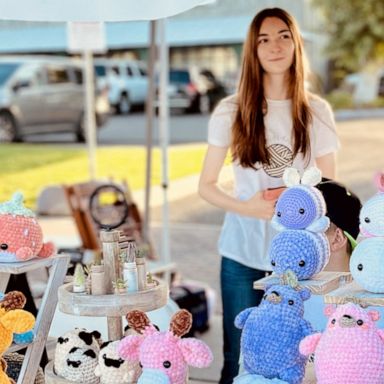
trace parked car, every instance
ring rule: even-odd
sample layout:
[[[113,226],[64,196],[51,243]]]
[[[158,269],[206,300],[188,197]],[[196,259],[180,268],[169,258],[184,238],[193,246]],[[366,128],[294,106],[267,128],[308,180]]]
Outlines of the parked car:
[[[73,132],[76,136],[77,141],[81,142],[85,141],[84,118],[84,93],[82,67],[66,58],[25,57],[6,57],[0,58],[0,142],[22,141],[26,135],[60,132]],[[106,120],[109,109],[109,105],[106,95],[97,92],[95,105],[96,113],[96,120],[99,128]]]
[[[97,59],[95,62],[95,72],[99,89],[108,88],[108,96],[110,105],[114,107],[117,114],[125,114],[130,112],[133,106],[143,106],[147,98],[148,86],[148,78],[144,64],[138,61],[117,59]]]
[[[204,69],[197,70],[195,69],[171,69],[169,73],[169,86],[168,91],[169,103],[170,109],[177,109],[189,113],[193,112],[208,113],[213,110],[219,100],[226,96],[227,94],[225,87],[214,75],[210,70]]]

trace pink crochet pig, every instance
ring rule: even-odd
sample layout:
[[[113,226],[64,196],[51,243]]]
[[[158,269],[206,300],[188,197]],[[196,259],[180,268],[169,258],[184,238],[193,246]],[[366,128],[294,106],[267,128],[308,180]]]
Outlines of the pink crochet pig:
[[[128,336],[122,339],[118,347],[118,353],[124,359],[131,361],[139,361],[143,368],[143,372],[137,383],[140,384],[185,384],[187,379],[188,369],[188,365],[201,368],[209,366],[213,359],[212,354],[208,346],[201,341],[193,338],[180,338],[189,331],[192,323],[192,316],[187,310],[180,310],[172,317],[169,331],[161,332],[156,329],[150,322],[145,313],[136,310],[128,313],[127,317],[129,325],[142,334]]]
[[[375,321],[379,320],[379,313],[373,310],[366,311],[351,302],[340,306],[336,309],[332,306],[327,306],[324,311],[329,318],[325,333],[317,333],[306,337],[300,342],[299,350],[304,356],[315,352],[315,370],[318,384],[384,384],[384,330],[376,328]]]
[[[11,262],[24,261],[36,257],[49,257],[55,253],[55,246],[51,243],[43,243],[43,236],[41,228],[36,219],[34,213],[30,210],[24,207],[23,202],[23,197],[21,193],[15,193],[10,201],[0,204],[0,262]]]

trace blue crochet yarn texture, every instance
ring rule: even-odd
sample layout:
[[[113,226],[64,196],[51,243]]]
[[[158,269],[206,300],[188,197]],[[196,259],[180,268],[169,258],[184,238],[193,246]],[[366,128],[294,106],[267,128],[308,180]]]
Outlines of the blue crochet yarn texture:
[[[304,288],[297,290],[285,285],[274,285],[268,288],[261,303],[258,307],[249,308],[243,311],[236,317],[235,322],[236,327],[242,329],[241,344],[241,350],[246,371],[251,374],[261,375],[269,379],[277,378],[291,384],[299,384],[303,380],[306,358],[299,353],[299,344],[302,339],[313,332],[312,328],[309,322],[303,319],[304,308],[303,301],[311,297],[308,289]]]
[[[323,197],[320,191],[315,187],[304,185],[298,185],[287,188],[280,196],[276,203],[275,214],[279,223],[288,229],[305,229],[316,220],[325,215],[326,211],[326,205]]]
[[[299,280],[309,279],[315,274],[321,271],[328,262],[330,254],[330,248],[326,236],[322,233],[315,233],[303,230],[286,230],[276,235],[272,240],[269,252],[270,263],[274,272],[281,275],[290,270],[294,272]]]
[[[363,206],[360,213],[359,217],[360,223],[360,228],[363,235],[368,237],[377,236],[384,236],[384,193],[379,192],[368,200]]]
[[[384,293],[384,237],[374,237],[372,238],[368,238],[360,242],[354,250],[350,260],[350,270],[353,277],[360,286],[366,290],[375,293]]]

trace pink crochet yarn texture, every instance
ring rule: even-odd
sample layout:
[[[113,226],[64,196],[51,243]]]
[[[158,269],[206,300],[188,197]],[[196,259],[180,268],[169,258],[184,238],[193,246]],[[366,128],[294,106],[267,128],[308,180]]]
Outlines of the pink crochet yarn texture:
[[[354,304],[348,303],[340,306],[336,309],[332,306],[327,306],[325,310],[329,319],[324,333],[317,333],[304,338],[300,344],[300,351],[304,356],[315,352],[315,370],[318,384],[384,384],[384,331],[376,327],[375,323],[379,318],[379,313],[375,311],[366,311]]]

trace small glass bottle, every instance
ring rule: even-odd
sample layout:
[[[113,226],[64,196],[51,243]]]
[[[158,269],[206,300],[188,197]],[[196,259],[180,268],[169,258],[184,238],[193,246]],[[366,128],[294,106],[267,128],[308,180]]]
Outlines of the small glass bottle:
[[[129,240],[127,249],[125,250],[126,254],[125,261],[123,265],[123,277],[126,282],[127,286],[127,292],[138,292],[138,271],[136,265],[136,245],[134,240]]]
[[[91,276],[91,294],[94,295],[104,295],[106,294],[105,273],[104,266],[102,265],[92,265],[91,268],[90,272]]]

